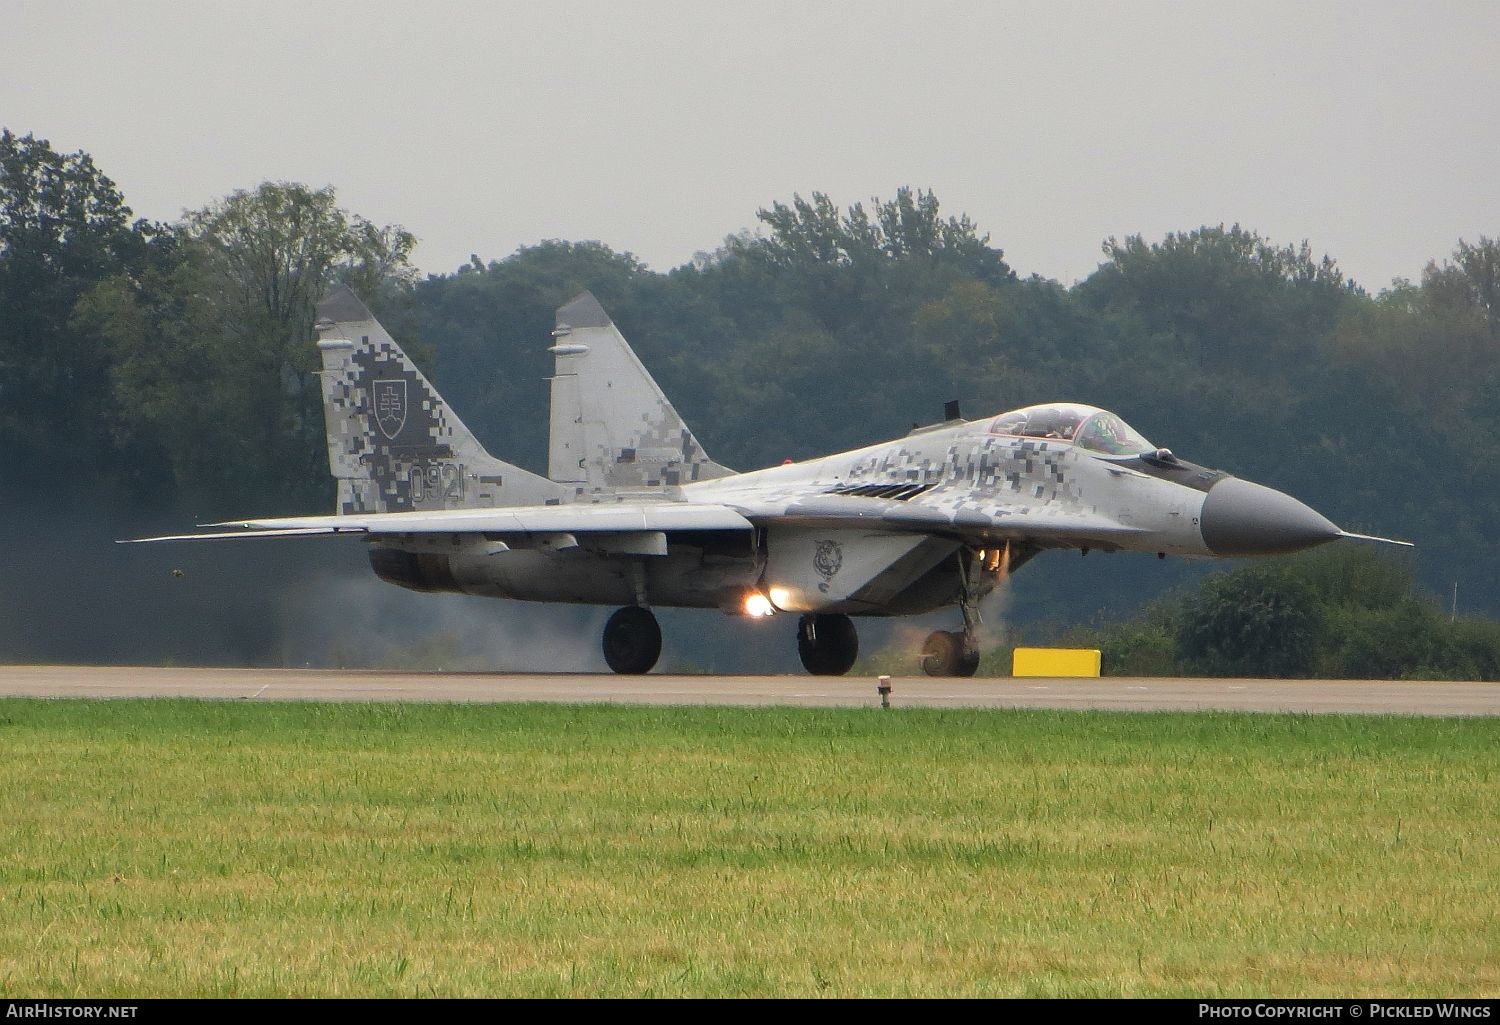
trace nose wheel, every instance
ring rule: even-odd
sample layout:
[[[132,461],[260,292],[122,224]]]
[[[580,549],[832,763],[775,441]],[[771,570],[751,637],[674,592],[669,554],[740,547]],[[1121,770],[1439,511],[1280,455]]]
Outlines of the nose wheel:
[[[638,605],[618,609],[607,621],[603,634],[603,651],[606,662],[611,670],[619,674],[643,674],[649,672],[659,658],[662,641],[661,631],[655,615],[648,609]]]
[[[921,657],[924,673],[934,677],[971,677],[975,675],[980,661],[978,648],[969,644],[963,631],[934,631],[924,642]]]
[[[848,616],[841,614],[802,615],[798,627],[798,651],[804,667],[813,675],[844,675],[853,665],[858,655],[858,638],[856,628]]]

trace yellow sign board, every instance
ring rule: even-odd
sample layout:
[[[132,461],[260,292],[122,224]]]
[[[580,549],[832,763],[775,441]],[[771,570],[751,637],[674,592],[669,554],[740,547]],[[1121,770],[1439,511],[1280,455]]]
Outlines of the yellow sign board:
[[[1020,677],[1099,677],[1101,673],[1101,653],[1098,649],[1038,648],[1014,648],[1012,676]]]

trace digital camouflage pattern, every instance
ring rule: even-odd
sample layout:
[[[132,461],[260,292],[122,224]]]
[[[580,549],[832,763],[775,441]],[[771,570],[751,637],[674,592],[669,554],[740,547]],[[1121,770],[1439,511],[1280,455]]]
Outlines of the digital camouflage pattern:
[[[340,285],[317,308],[318,347],[323,361],[322,379],[331,472],[338,482],[338,512],[345,514],[492,507],[556,501],[568,493],[551,482],[490,456],[353,292]]]

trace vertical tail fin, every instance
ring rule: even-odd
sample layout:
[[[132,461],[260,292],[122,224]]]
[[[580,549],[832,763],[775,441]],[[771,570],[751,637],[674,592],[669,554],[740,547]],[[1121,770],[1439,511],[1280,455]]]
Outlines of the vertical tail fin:
[[[551,394],[549,477],[570,486],[578,496],[621,490],[650,490],[725,476],[735,472],[711,460],[593,295],[586,291],[558,309],[552,351],[556,358]]]
[[[570,490],[489,455],[418,369],[350,289],[339,285],[318,305],[317,316],[330,470],[338,482],[338,514],[555,503],[571,495]]]

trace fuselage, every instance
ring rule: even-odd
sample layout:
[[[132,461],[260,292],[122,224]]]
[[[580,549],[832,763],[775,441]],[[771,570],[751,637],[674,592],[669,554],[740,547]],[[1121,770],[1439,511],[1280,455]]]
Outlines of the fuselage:
[[[1147,442],[1106,410],[1070,404],[1057,404],[926,428],[887,443],[652,493],[619,492],[611,500],[710,503],[736,508],[757,527],[750,531],[679,531],[665,536],[665,550],[645,559],[582,536],[542,537],[521,548],[457,535],[379,542],[371,560],[380,576],[401,586],[539,601],[722,608],[739,612],[745,594],[760,594],[785,611],[886,615],[928,611],[995,587],[997,574],[974,571],[996,568],[996,551],[1011,565],[1047,548],[1121,550],[1190,556],[1252,555],[1295,550],[1334,539],[1339,528],[1289,496],[1177,458]]]
[[[789,464],[683,488],[685,498],[748,507],[769,516],[801,513],[814,518],[819,500],[857,498],[940,514],[971,540],[999,542],[1034,539],[1050,547],[1035,529],[1039,519],[1056,522],[1056,533],[1080,537],[1064,546],[1212,556],[1199,527],[1206,491],[1226,475],[1187,463],[1102,456],[1065,439],[994,433],[985,419],[917,430],[901,439],[796,464]],[[1026,520],[1026,525],[1006,527],[1006,519]],[[1094,539],[1085,536],[1091,526],[1099,531]]]

